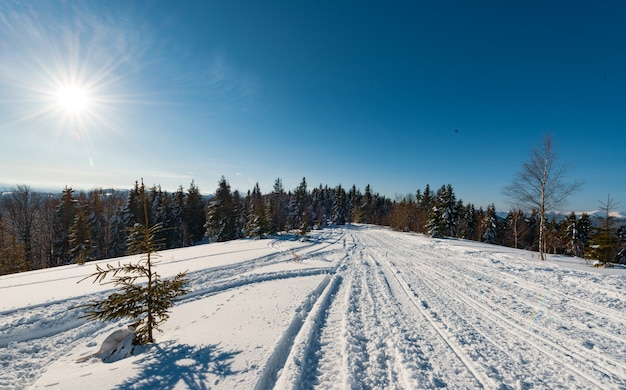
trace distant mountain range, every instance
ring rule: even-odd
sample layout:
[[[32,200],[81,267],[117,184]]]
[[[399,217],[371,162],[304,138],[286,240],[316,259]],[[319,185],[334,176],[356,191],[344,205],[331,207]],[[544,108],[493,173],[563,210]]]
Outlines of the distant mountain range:
[[[558,221],[561,221],[571,214],[571,211],[556,211],[547,213],[547,220],[554,218]],[[598,210],[594,210],[590,211],[579,211],[573,212],[579,217],[583,214],[588,214],[591,218],[598,217],[604,217],[604,211]],[[626,212],[618,211],[614,211],[609,214],[617,220],[622,222],[626,222]],[[506,218],[508,214],[508,211],[506,212],[501,211],[496,214],[501,218]]]
[[[576,215],[580,217],[581,215],[585,213],[592,217],[596,216],[597,217],[604,217],[604,211],[598,210],[592,210],[594,211],[576,212],[575,213]],[[610,212],[611,216],[617,219],[626,219],[626,212],[616,211]],[[558,212],[551,213],[551,215],[562,216],[563,216],[563,218],[567,217],[571,212],[562,212],[556,211]]]

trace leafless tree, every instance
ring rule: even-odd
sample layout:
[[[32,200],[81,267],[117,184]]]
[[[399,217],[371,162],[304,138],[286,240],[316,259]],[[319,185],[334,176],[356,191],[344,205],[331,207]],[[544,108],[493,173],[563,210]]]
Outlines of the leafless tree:
[[[33,191],[27,185],[18,185],[15,190],[2,198],[3,204],[3,209],[7,214],[7,219],[10,227],[18,242],[24,247],[25,259],[32,268],[38,265],[33,263],[36,261],[33,251],[33,236],[35,223],[38,215],[41,202],[41,196]]]
[[[540,258],[545,261],[546,245],[546,212],[556,210],[564,204],[569,196],[580,188],[581,182],[566,183],[565,178],[570,169],[570,164],[558,164],[557,155],[553,149],[552,137],[548,134],[544,136],[543,141],[539,147],[533,150],[529,161],[523,163],[521,170],[517,172],[512,183],[503,190],[504,194],[511,199],[513,204],[532,210],[537,210],[540,217],[539,226],[539,238],[538,242]]]

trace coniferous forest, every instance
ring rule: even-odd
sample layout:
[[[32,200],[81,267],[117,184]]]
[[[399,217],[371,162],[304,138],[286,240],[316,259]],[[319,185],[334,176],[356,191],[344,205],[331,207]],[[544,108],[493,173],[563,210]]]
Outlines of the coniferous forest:
[[[213,196],[204,197],[193,181],[185,191],[181,185],[175,193],[169,193],[156,186],[144,190],[137,181],[130,191],[95,189],[85,193],[66,186],[59,195],[32,191],[28,186],[20,185],[0,197],[0,274],[5,274],[124,256],[128,253],[127,236],[136,224],[142,223],[144,191],[148,204],[149,225],[160,224],[159,250],[176,248],[210,242],[220,242],[237,239],[263,237],[284,232],[305,236],[308,231],[326,226],[359,223],[387,226],[399,231],[423,233],[432,237],[466,239],[530,250],[537,250],[539,218],[536,211],[510,210],[504,218],[497,215],[493,203],[485,209],[458,200],[451,185],[444,185],[434,191],[428,184],[413,195],[392,199],[379,195],[368,184],[363,192],[354,186],[348,188],[323,186],[309,188],[305,177],[295,189],[285,189],[280,178],[276,179],[271,191],[263,193],[258,184],[244,194],[231,188],[226,178],[222,176]],[[626,263],[626,227],[611,216],[612,201],[610,197],[598,217],[571,214],[564,218],[547,220],[545,242],[547,253],[571,255],[601,261],[605,266],[614,263]]]

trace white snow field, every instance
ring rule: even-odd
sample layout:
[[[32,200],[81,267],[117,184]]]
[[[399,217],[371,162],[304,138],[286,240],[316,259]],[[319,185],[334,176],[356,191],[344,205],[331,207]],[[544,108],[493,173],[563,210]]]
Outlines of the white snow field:
[[[124,359],[106,362],[98,358],[79,359],[94,353],[109,334],[128,325],[128,320],[115,323],[84,322],[76,306],[108,294],[111,287],[76,281],[96,271],[93,262],[0,277],[0,389],[423,389],[442,388],[465,389],[626,389],[626,268],[598,269],[586,266],[581,259],[553,256],[542,262],[531,252],[461,240],[428,238],[420,235],[395,232],[379,227],[356,225],[313,231],[306,242],[287,236],[261,240],[241,240],[160,252],[159,273],[164,277],[189,269],[191,293],[176,304],[155,343]],[[131,261],[128,257],[107,262]]]

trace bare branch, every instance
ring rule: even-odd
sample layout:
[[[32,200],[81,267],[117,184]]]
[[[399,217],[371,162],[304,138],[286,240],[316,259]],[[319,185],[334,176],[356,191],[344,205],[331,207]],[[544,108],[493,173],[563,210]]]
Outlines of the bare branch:
[[[542,260],[544,257],[546,211],[555,210],[562,206],[570,195],[580,189],[581,182],[566,183],[565,178],[571,168],[569,164],[557,165],[557,154],[553,151],[551,135],[547,134],[539,148],[533,148],[529,161],[523,163],[521,170],[516,173],[513,182],[503,189],[503,194],[509,198],[516,207],[522,207],[531,210],[538,210],[540,217],[539,242],[539,250]]]

